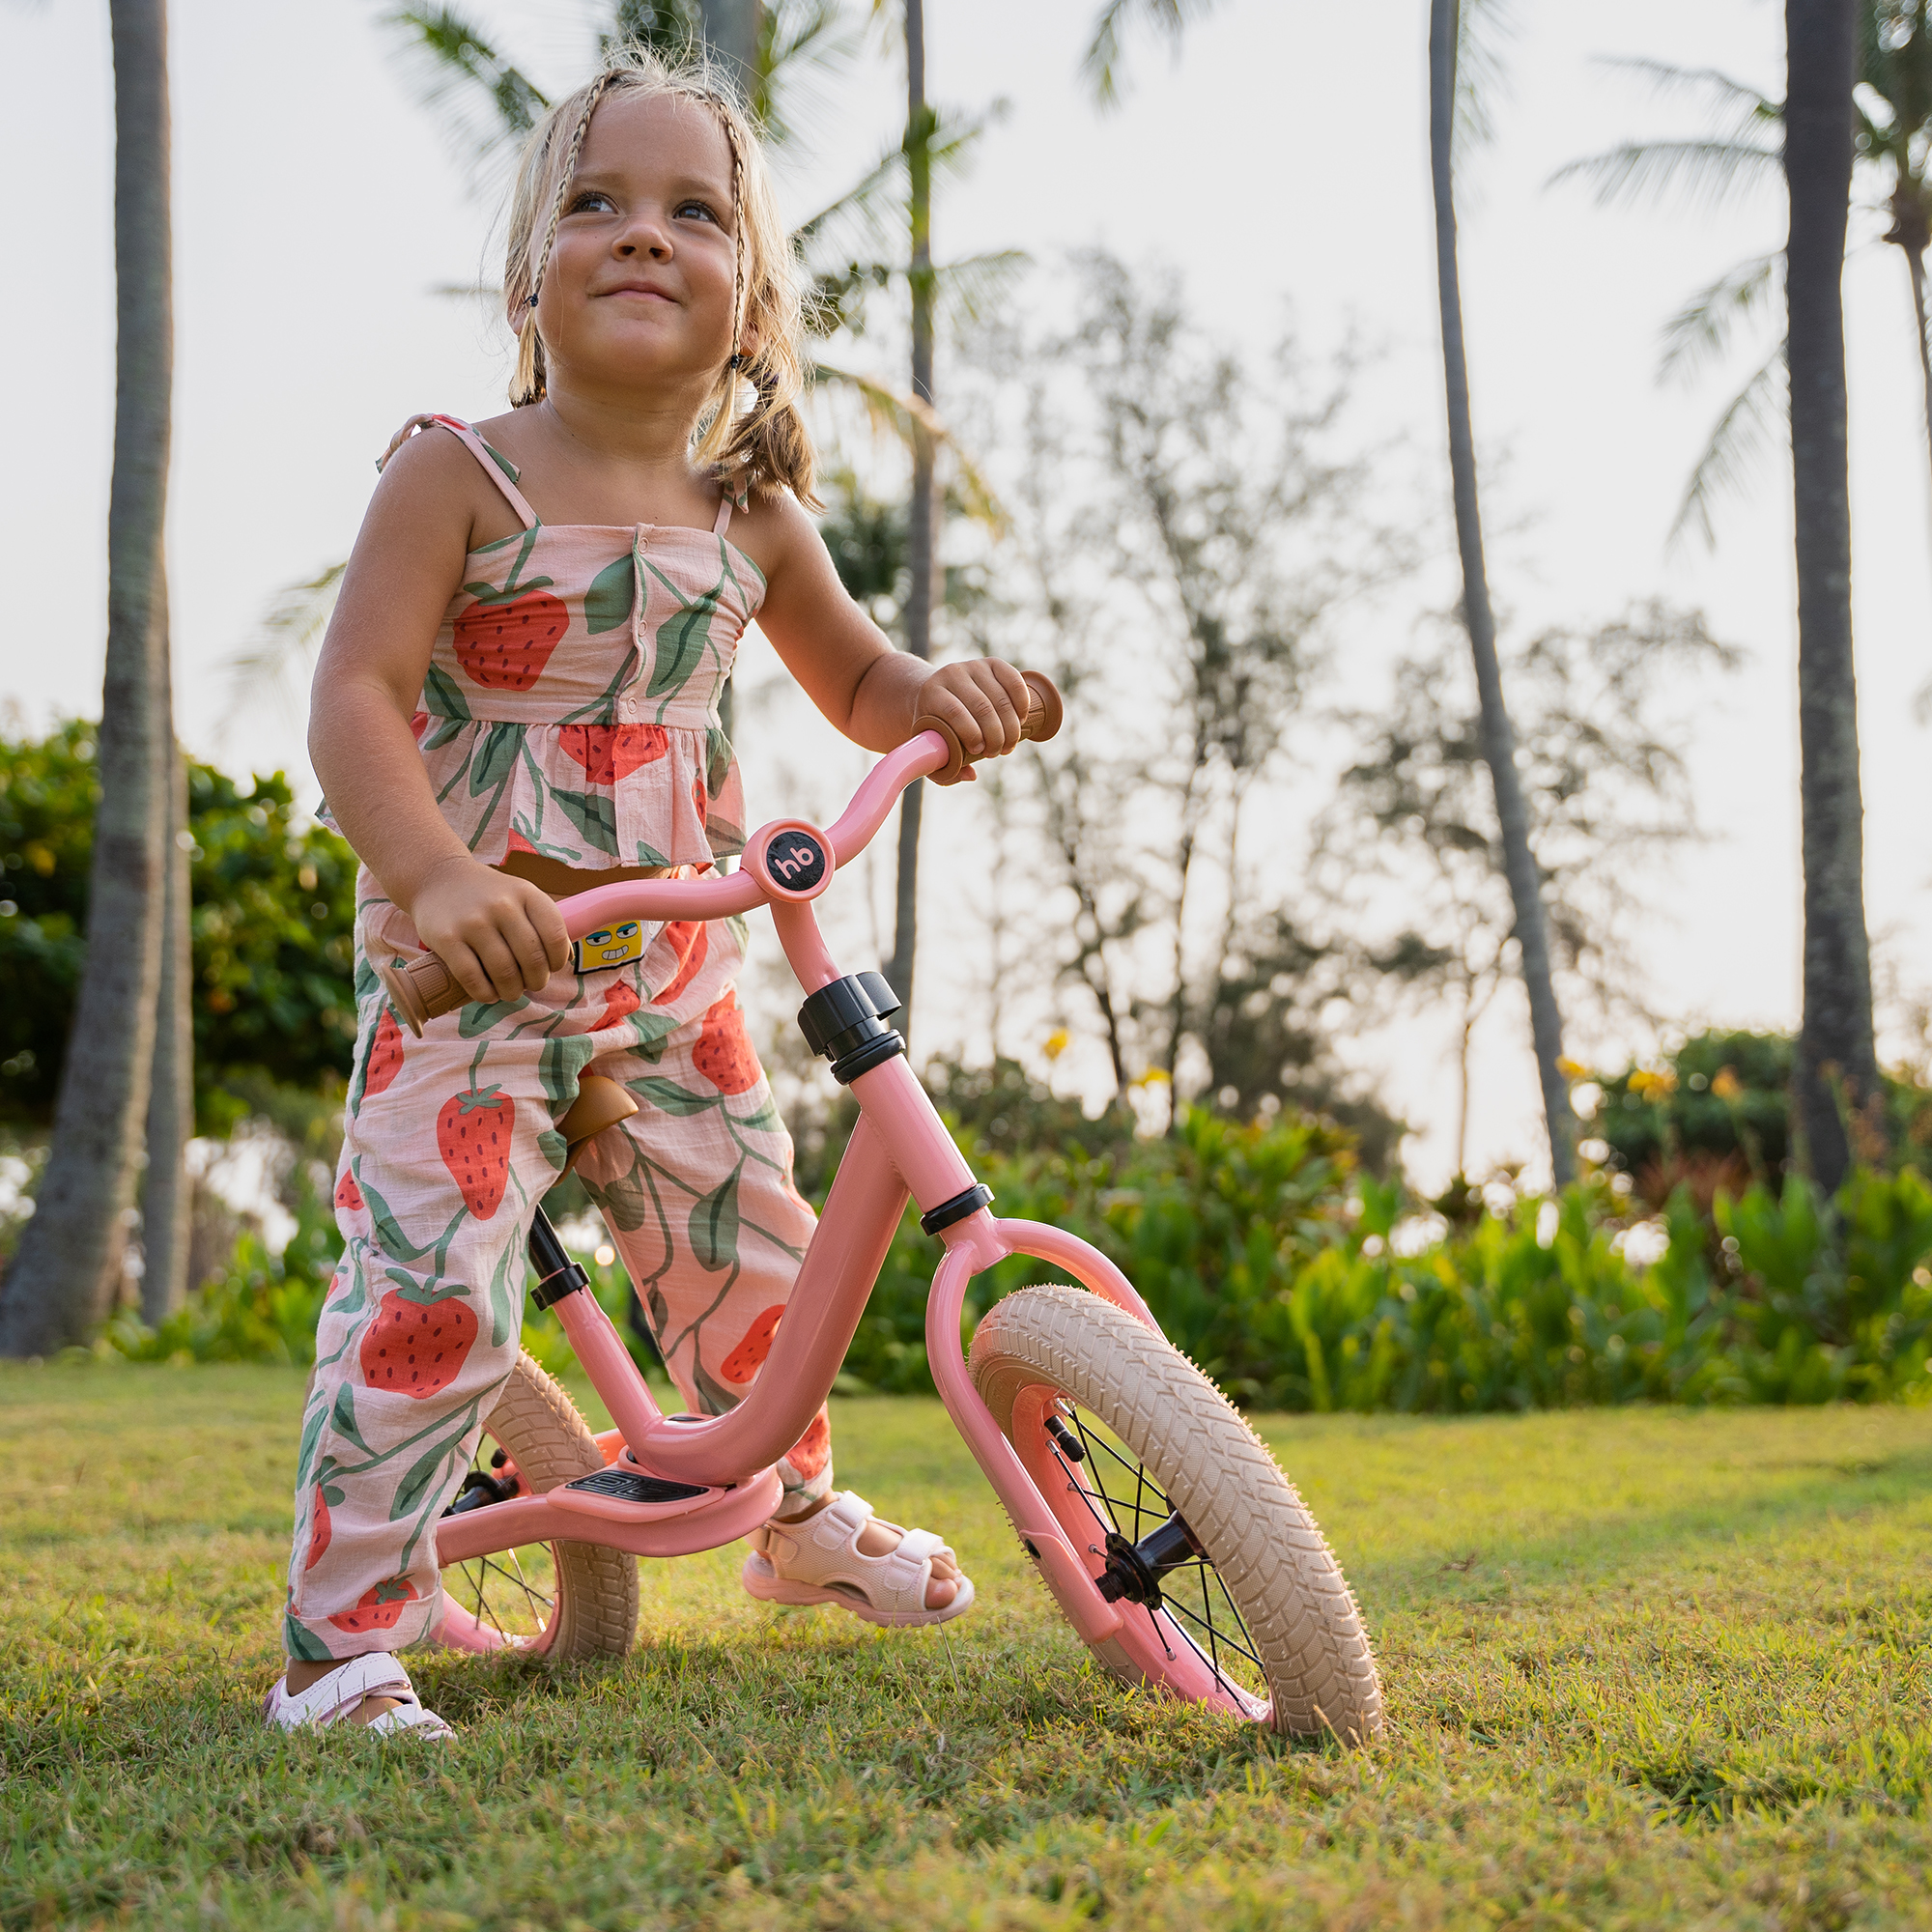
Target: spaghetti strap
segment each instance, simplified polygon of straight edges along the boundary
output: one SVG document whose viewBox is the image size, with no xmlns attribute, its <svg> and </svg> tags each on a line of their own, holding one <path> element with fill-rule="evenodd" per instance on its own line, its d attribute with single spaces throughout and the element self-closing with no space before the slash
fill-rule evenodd
<svg viewBox="0 0 1932 1932">
<path fill-rule="evenodd" d="M 714 523 L 713 534 L 722 539 L 727 531 L 734 507 L 734 503 L 727 485 L 721 483 L 721 499 L 718 513 Z"/>
<path fill-rule="evenodd" d="M 400 446 L 418 431 L 437 424 L 456 435 L 467 446 L 500 491 L 526 530 L 538 527 L 539 520 L 516 486 L 516 471 L 491 448 L 470 426 L 454 417 L 434 413 L 420 413 L 410 417 L 394 436 L 377 465 L 379 472 Z"/>
</svg>

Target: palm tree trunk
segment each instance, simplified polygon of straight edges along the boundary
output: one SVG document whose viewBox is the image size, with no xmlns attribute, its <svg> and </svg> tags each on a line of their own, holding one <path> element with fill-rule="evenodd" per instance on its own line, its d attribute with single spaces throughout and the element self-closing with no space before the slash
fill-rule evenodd
<svg viewBox="0 0 1932 1932">
<path fill-rule="evenodd" d="M 723 68 L 746 100 L 753 100 L 757 91 L 757 46 L 761 9 L 759 0 L 701 0 L 701 32 L 707 53 Z"/>
<path fill-rule="evenodd" d="M 1932 336 L 1928 335 L 1924 253 L 1932 243 L 1932 226 L 1923 208 L 1911 193 L 1901 165 L 1901 179 L 1890 203 L 1894 221 L 1883 240 L 1900 246 L 1907 264 L 1914 317 L 1915 336 L 1920 360 L 1926 422 L 1928 459 L 1932 459 Z"/>
<path fill-rule="evenodd" d="M 1574 1177 L 1573 1117 L 1561 1069 L 1561 1020 L 1552 980 L 1538 870 L 1530 843 L 1527 809 L 1515 760 L 1513 729 L 1504 703 L 1487 580 L 1477 486 L 1457 257 L 1452 156 L 1462 0 L 1432 0 L 1430 42 L 1432 174 L 1435 201 L 1438 283 L 1455 517 L 1463 579 L 1463 606 L 1478 684 L 1485 758 L 1491 771 L 1522 971 L 1527 992 L 1554 1179 L 1561 1186 Z"/>
<path fill-rule="evenodd" d="M 1827 1190 L 1838 1186 L 1856 1151 L 1846 1129 L 1861 1114 L 1879 1134 L 1883 1103 L 1875 1061 L 1867 933 L 1862 897 L 1862 815 L 1852 623 L 1847 409 L 1842 278 L 1853 153 L 1854 0 L 1786 0 L 1788 78 L 1784 157 L 1790 207 L 1786 276 L 1798 605 L 1802 832 L 1804 877 L 1804 1008 L 1797 1065 L 1798 1108 L 1812 1174 Z"/>
<path fill-rule="evenodd" d="M 1473 985 L 1465 985 L 1463 1007 L 1460 1024 L 1457 1062 L 1459 1085 L 1455 1151 L 1455 1176 L 1459 1179 L 1466 1179 L 1466 1150 L 1470 1101 L 1470 1052 L 1475 1017 Z"/>
<path fill-rule="evenodd" d="M 1198 723 L 1192 749 L 1192 760 L 1179 798 L 1179 836 L 1175 857 L 1176 878 L 1172 946 L 1173 990 L 1170 1001 L 1167 1036 L 1160 1069 L 1165 1074 L 1170 1114 L 1168 1132 L 1179 1131 L 1179 1105 L 1176 1079 L 1179 1048 L 1187 1028 L 1189 1009 L 1185 973 L 1185 921 L 1193 866 L 1199 843 L 1201 811 L 1200 796 L 1210 748 L 1203 727 Z"/>
<path fill-rule="evenodd" d="M 933 278 L 931 257 L 930 137 L 933 121 L 925 100 L 923 0 L 904 0 L 909 96 L 906 145 L 909 176 L 913 394 L 929 405 L 933 399 Z M 906 648 L 919 659 L 930 660 L 938 523 L 933 442 L 922 424 L 914 424 L 912 491 L 908 533 L 909 590 L 905 610 Z M 910 1036 L 917 925 L 918 855 L 923 781 L 916 781 L 903 793 L 898 829 L 895 941 L 887 977 L 901 1004 L 900 1030 Z"/>
<path fill-rule="evenodd" d="M 172 363 L 168 109 L 164 0 L 109 0 L 115 81 L 115 237 L 117 282 L 117 391 L 109 526 L 108 629 L 99 756 L 101 784 L 90 878 L 86 957 L 56 1109 L 51 1155 L 7 1281 L 0 1320 L 0 1353 L 36 1356 L 82 1341 L 108 1310 L 134 1184 L 134 1158 L 150 1091 L 161 938 L 163 804 L 160 746 L 172 743 L 165 677 L 166 614 L 163 540 Z"/>
<path fill-rule="evenodd" d="M 165 882 L 156 1038 L 146 1134 L 147 1160 L 142 1197 L 142 1320 L 155 1327 L 180 1307 L 186 1293 L 191 1203 L 185 1154 L 193 1130 L 193 1059 L 189 909 L 190 870 L 186 830 L 186 765 L 170 733 L 162 746 L 167 809 L 163 859 Z"/>
<path fill-rule="evenodd" d="M 759 40 L 763 10 L 760 0 L 701 0 L 700 28 L 707 56 L 725 71 L 743 99 L 756 108 L 760 103 Z M 735 725 L 735 695 L 733 681 L 727 677 L 719 696 L 720 725 L 727 740 L 733 736 Z"/>
</svg>

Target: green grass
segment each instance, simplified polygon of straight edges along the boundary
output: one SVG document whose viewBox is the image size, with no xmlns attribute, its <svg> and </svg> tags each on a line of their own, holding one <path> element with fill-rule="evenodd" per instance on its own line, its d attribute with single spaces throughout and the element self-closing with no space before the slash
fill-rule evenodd
<svg viewBox="0 0 1932 1932">
<path fill-rule="evenodd" d="M 842 1475 L 883 1508 L 947 1532 L 978 1580 L 980 1602 L 951 1636 L 879 1634 L 833 1613 L 771 1614 L 735 1589 L 736 1550 L 647 1569 L 642 1640 L 622 1664 L 573 1672 L 423 1657 L 417 1682 L 465 1736 L 440 1753 L 346 1735 L 283 1739 L 260 1728 L 255 1704 L 271 1677 L 300 1377 L 270 1368 L 50 1367 L 0 1375 L 0 1924 L 279 1927 L 1185 1927 L 1433 1925 L 1817 1926 L 1930 1924 L 1932 1411 L 1895 1406 L 1725 1413 L 1618 1409 L 1470 1420 L 1272 1419 L 1264 1430 L 1335 1542 L 1376 1634 L 1390 1709 L 1389 1739 L 1369 1754 L 1295 1747 L 1111 1686 L 1057 1622 L 937 1405 L 893 1399 L 838 1406 Z"/>
</svg>

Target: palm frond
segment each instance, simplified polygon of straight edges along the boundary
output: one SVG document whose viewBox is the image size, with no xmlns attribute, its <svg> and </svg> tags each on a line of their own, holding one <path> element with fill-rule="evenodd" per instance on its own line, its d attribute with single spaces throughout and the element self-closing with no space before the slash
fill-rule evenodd
<svg viewBox="0 0 1932 1932">
<path fill-rule="evenodd" d="M 767 143 L 783 146 L 795 137 L 799 116 L 793 110 L 805 102 L 804 120 L 818 121 L 830 103 L 821 84 L 858 53 L 863 36 L 849 24 L 840 0 L 770 0 L 759 10 L 756 73 L 753 77 L 752 105 Z"/>
<path fill-rule="evenodd" d="M 523 140 L 551 102 L 522 69 L 498 52 L 475 21 L 457 6 L 400 8 L 384 16 L 384 24 L 400 34 L 421 102 L 439 117 L 462 158 L 480 172 L 489 168 Z"/>
<path fill-rule="evenodd" d="M 1009 522 L 985 477 L 929 404 L 876 378 L 816 359 L 808 371 L 809 383 L 848 388 L 861 402 L 875 432 L 889 436 L 911 448 L 921 438 L 949 452 L 964 512 L 999 535 Z"/>
<path fill-rule="evenodd" d="M 1107 110 L 1120 104 L 1126 30 L 1138 20 L 1168 38 L 1177 47 L 1190 19 L 1204 17 L 1211 12 L 1217 0 L 1106 0 L 1096 16 L 1091 41 L 1081 63 L 1081 74 L 1098 106 Z"/>
<path fill-rule="evenodd" d="M 1704 98 L 1728 116 L 1734 129 L 1741 132 L 1752 125 L 1782 125 L 1783 104 L 1715 68 L 1686 68 L 1645 56 L 1599 56 L 1592 64 L 1635 74 L 1647 80 L 1656 95 L 1693 94 Z"/>
<path fill-rule="evenodd" d="M 985 133 L 1007 116 L 1010 103 L 1002 97 L 981 112 L 967 119 L 946 110 L 935 116 L 926 139 L 928 159 L 936 177 L 961 179 L 971 164 L 973 152 Z"/>
<path fill-rule="evenodd" d="M 1453 139 L 1459 152 L 1488 145 L 1494 135 L 1493 107 L 1507 90 L 1506 46 L 1519 30 L 1513 0 L 1459 0 L 1458 40 L 1456 53 L 1456 91 Z"/>
<path fill-rule="evenodd" d="M 347 565 L 346 559 L 328 565 L 311 580 L 285 587 L 275 596 L 252 642 L 231 656 L 225 664 L 230 689 L 223 727 L 266 697 L 277 698 L 286 709 L 300 712 L 299 693 L 312 670 L 316 651 L 333 611 Z"/>
<path fill-rule="evenodd" d="M 605 60 L 627 47 L 646 47 L 672 63 L 694 57 L 703 45 L 702 15 L 699 0 L 617 0 L 609 29 L 599 36 L 599 56 Z"/>
<path fill-rule="evenodd" d="M 1693 526 L 1708 549 L 1716 546 L 1712 511 L 1717 497 L 1743 490 L 1764 449 L 1785 419 L 1781 391 L 1786 386 L 1786 343 L 1782 340 L 1719 415 L 1704 451 L 1693 469 L 1667 535 L 1666 548 L 1674 548 Z"/>
<path fill-rule="evenodd" d="M 1031 257 L 1025 250 L 1011 249 L 978 254 L 941 266 L 934 272 L 946 321 L 955 327 L 977 327 L 987 320 L 998 301 L 1031 265 Z"/>
<path fill-rule="evenodd" d="M 1682 189 L 1695 199 L 1703 195 L 1714 206 L 1776 175 L 1782 163 L 1778 150 L 1737 140 L 1690 139 L 1655 142 L 1630 141 L 1600 154 L 1570 162 L 1548 177 L 1548 186 L 1576 177 L 1589 182 L 1599 206 Z"/>
<path fill-rule="evenodd" d="M 906 145 L 902 140 L 892 145 L 851 187 L 793 229 L 793 242 L 804 251 L 831 251 L 857 268 L 867 267 L 905 250 L 906 216 L 902 191 L 895 194 L 907 161 Z M 972 150 L 1006 110 L 1005 102 L 997 102 L 985 112 L 969 118 L 935 114 L 925 135 L 928 158 L 935 178 L 959 178 L 970 164 Z"/>
<path fill-rule="evenodd" d="M 1777 251 L 1742 262 L 1690 298 L 1665 326 L 1659 378 L 1690 377 L 1728 350 L 1734 328 L 1752 321 L 1775 297 L 1781 278 L 1783 252 Z"/>
<path fill-rule="evenodd" d="M 883 250 L 895 224 L 889 224 L 880 203 L 905 161 L 902 145 L 895 144 L 885 151 L 870 168 L 840 195 L 792 229 L 793 244 L 803 250 L 854 227 Z"/>
</svg>

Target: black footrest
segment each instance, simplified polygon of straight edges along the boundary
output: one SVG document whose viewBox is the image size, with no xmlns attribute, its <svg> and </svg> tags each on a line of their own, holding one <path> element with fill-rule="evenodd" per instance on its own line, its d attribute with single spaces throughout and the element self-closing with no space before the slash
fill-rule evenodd
<svg viewBox="0 0 1932 1932">
<path fill-rule="evenodd" d="M 690 1499 L 705 1493 L 704 1488 L 649 1476 L 609 1465 L 603 1469 L 574 1480 L 562 1487 L 570 1491 L 594 1494 L 632 1504 L 652 1505 Z"/>
</svg>

